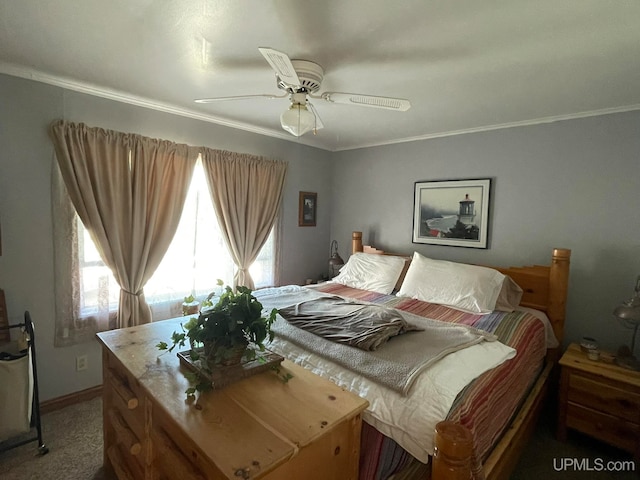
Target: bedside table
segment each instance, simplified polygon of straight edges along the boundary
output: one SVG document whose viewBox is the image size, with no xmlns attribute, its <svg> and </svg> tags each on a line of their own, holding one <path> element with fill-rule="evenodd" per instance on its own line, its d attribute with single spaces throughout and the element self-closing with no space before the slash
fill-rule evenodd
<svg viewBox="0 0 640 480">
<path fill-rule="evenodd" d="M 601 361 L 589 360 L 578 344 L 571 344 L 559 362 L 561 369 L 561 377 L 559 401 L 557 437 L 562 441 L 566 440 L 568 428 L 574 429 L 612 445 L 632 453 L 636 460 L 640 459 L 640 372 L 634 371 Z"/>
</svg>

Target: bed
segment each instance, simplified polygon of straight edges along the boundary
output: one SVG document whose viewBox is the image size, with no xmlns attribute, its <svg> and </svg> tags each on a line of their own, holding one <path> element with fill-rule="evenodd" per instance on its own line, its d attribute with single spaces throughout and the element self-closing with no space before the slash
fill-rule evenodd
<svg viewBox="0 0 640 480">
<path fill-rule="evenodd" d="M 262 291 L 258 295 L 265 306 L 284 307 L 294 298 L 297 306 L 311 304 L 310 297 L 329 301 L 329 297 L 398 311 L 415 326 L 428 319 L 477 333 L 482 338 L 469 346 L 460 340 L 462 346 L 444 355 L 436 354 L 435 362 L 425 361 L 412 368 L 410 378 L 400 387 L 368 371 L 353 371 L 369 361 L 369 357 L 401 344 L 395 339 L 431 335 L 424 332 L 413 332 L 391 337 L 385 347 L 375 352 L 358 352 L 354 360 L 344 360 L 344 346 L 326 347 L 304 338 L 277 331 L 272 348 L 297 363 L 368 399 L 372 405 L 365 415 L 361 441 L 360 479 L 391 478 L 400 480 L 424 477 L 431 468 L 429 458 L 436 446 L 433 426 L 437 420 L 445 420 L 469 432 L 473 441 L 473 473 L 475 478 L 501 479 L 508 478 L 532 430 L 551 379 L 551 373 L 562 341 L 571 250 L 554 248 L 549 266 L 482 267 L 483 275 L 490 271 L 487 283 L 504 281 L 499 296 L 503 296 L 508 281 L 512 289 L 519 287 L 518 306 L 515 312 L 482 310 L 486 306 L 461 304 L 450 305 L 422 300 L 420 293 L 411 292 L 411 284 L 422 269 L 425 259 L 416 253 L 413 257 L 393 255 L 362 244 L 362 233 L 353 231 L 352 246 L 352 257 L 393 261 L 399 275 L 392 292 L 379 288 L 377 284 L 366 283 L 374 290 L 358 288 L 344 278 L 311 287 L 286 287 Z M 447 390 L 441 399 L 425 402 L 428 392 Z M 453 368 L 464 377 L 453 381 Z M 324 355 L 325 350 L 335 350 L 333 359 Z M 459 263 L 452 268 L 467 268 Z M 491 307 L 499 302 L 494 297 Z M 499 290 L 497 284 L 489 290 Z"/>
</svg>

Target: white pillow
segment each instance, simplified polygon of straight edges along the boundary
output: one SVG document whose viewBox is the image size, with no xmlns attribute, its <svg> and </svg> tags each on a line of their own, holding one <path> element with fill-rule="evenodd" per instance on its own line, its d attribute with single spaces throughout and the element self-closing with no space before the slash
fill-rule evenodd
<svg viewBox="0 0 640 480">
<path fill-rule="evenodd" d="M 341 268 L 339 274 L 332 280 L 338 283 L 354 288 L 372 291 L 383 294 L 390 294 L 393 290 L 398 279 L 403 269 L 405 261 L 402 257 L 388 255 L 361 253 L 354 253 L 349 259 L 345 265 Z"/>
<path fill-rule="evenodd" d="M 495 309 L 496 301 L 502 288 L 505 276 L 496 270 L 489 268 L 427 258 L 414 251 L 413 258 L 402 285 L 397 295 L 448 306 L 465 312 L 486 314 L 491 312 Z"/>
<path fill-rule="evenodd" d="M 523 295 L 523 291 L 521 287 L 515 283 L 511 277 L 505 275 L 502 287 L 498 297 L 496 301 L 495 310 L 509 312 L 513 312 L 519 305 Z"/>
</svg>

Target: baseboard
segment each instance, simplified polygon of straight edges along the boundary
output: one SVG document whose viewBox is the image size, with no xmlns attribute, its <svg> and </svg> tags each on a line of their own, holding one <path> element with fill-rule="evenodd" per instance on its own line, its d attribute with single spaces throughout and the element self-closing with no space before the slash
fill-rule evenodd
<svg viewBox="0 0 640 480">
<path fill-rule="evenodd" d="M 40 411 L 42 415 L 62 408 L 98 397 L 102 395 L 102 385 L 97 385 L 97 386 L 52 399 L 44 401 L 40 403 Z"/>
</svg>

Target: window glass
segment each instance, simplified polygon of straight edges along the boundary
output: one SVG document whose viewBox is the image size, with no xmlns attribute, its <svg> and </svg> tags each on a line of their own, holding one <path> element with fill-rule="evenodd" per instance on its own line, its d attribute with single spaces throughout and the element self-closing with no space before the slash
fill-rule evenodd
<svg viewBox="0 0 640 480">
<path fill-rule="evenodd" d="M 200 299 L 215 289 L 218 278 L 231 286 L 236 268 L 224 242 L 210 197 L 202 163 L 197 162 L 178 229 L 170 246 L 161 263 L 144 288 L 145 298 L 150 305 L 165 303 L 182 303 L 184 297 L 193 294 Z M 81 317 L 91 316 L 100 309 L 102 303 L 108 302 L 110 311 L 117 310 L 120 289 L 109 268 L 104 265 L 88 232 L 78 219 L 78 248 L 81 288 Z M 273 285 L 275 273 L 275 247 L 273 229 L 268 239 L 250 270 L 256 288 Z"/>
</svg>

